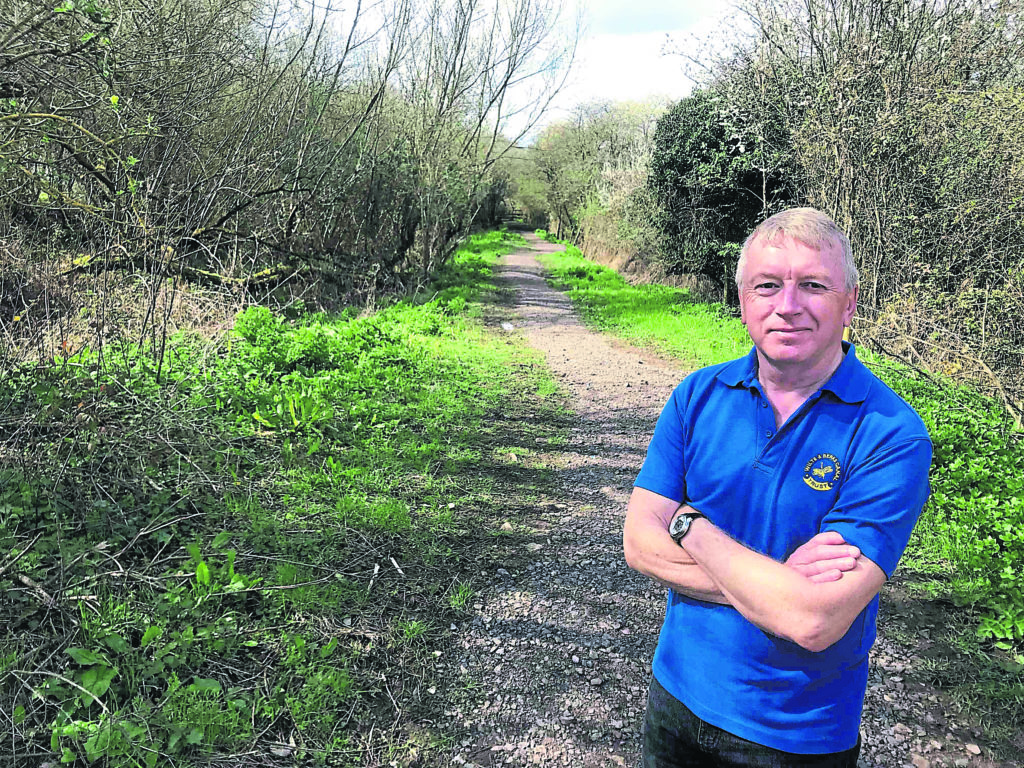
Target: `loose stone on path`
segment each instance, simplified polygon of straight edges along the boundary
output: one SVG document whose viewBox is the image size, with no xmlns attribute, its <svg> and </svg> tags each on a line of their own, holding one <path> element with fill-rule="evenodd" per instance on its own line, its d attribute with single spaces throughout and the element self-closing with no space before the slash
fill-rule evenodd
<svg viewBox="0 0 1024 768">
<path fill-rule="evenodd" d="M 567 298 L 547 285 L 542 269 L 528 248 L 504 257 L 495 274 L 498 285 L 513 292 L 515 317 L 501 321 L 502 331 L 522 333 L 530 346 L 542 352 L 555 378 L 560 381 L 578 418 L 567 445 L 554 450 L 537 445 L 558 479 L 547 504 L 537 513 L 551 523 L 543 545 L 531 542 L 529 565 L 496 578 L 462 637 L 460 662 L 480 691 L 478 703 L 459 712 L 467 735 L 454 751 L 453 762 L 462 765 L 635 766 L 651 659 L 664 608 L 664 590 L 626 567 L 621 552 L 621 533 L 626 502 L 660 409 L 685 372 L 680 368 L 591 332 L 578 321 Z M 538 249 L 560 249 L 531 237 Z"/>
</svg>

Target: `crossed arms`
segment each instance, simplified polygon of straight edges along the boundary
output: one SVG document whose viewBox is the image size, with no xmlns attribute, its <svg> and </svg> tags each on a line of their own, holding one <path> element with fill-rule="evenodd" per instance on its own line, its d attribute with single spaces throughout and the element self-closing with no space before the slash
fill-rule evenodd
<svg viewBox="0 0 1024 768">
<path fill-rule="evenodd" d="M 628 566 L 693 599 L 730 605 L 761 629 L 794 642 L 813 653 L 824 650 L 841 638 L 887 580 L 881 568 L 843 540 L 838 532 L 822 532 L 798 548 L 783 564 L 743 546 L 705 519 L 695 520 L 684 540 L 685 549 L 676 544 L 668 534 L 668 525 L 680 506 L 678 502 L 639 487 L 633 490 L 627 511 L 623 541 Z"/>
</svg>

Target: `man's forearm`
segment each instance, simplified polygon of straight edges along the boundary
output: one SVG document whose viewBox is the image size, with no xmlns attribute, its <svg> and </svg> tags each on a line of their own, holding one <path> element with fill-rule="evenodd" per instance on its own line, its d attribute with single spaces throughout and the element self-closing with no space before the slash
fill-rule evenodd
<svg viewBox="0 0 1024 768">
<path fill-rule="evenodd" d="M 668 536 L 668 541 L 672 548 L 663 552 L 661 547 L 646 548 L 638 552 L 637 556 L 627 556 L 627 563 L 634 569 L 676 592 L 697 600 L 729 605 L 731 603 L 712 578 L 705 572 L 703 568 L 690 558 L 686 558 L 687 562 L 683 562 L 677 557 L 679 552 L 686 553 Z"/>
<path fill-rule="evenodd" d="M 818 583 L 790 568 L 748 548 L 731 538 L 706 519 L 697 519 L 683 541 L 685 548 L 725 597 L 745 618 L 766 631 L 793 641 L 812 651 L 823 650 L 844 634 L 854 619 L 884 582 L 884 575 L 877 566 L 863 558 L 858 559 L 854 568 L 843 574 L 843 579 L 827 583 Z"/>
<path fill-rule="evenodd" d="M 809 581 L 794 571 L 767 557 L 751 550 L 705 520 L 696 520 L 684 540 L 686 551 L 698 562 L 704 564 L 704 572 L 737 610 L 753 623 L 774 634 L 793 639 L 791 626 L 793 617 L 802 609 L 801 594 L 806 593 Z"/>
<path fill-rule="evenodd" d="M 729 604 L 727 600 L 713 580 L 684 549 L 678 546 L 668 533 L 666 524 L 657 513 L 631 500 L 623 536 L 624 548 L 627 564 L 633 569 L 686 596 L 702 601 Z"/>
<path fill-rule="evenodd" d="M 675 542 L 668 533 L 669 524 L 679 508 L 679 502 L 636 486 L 631 496 L 627 510 L 623 539 L 626 560 L 631 567 L 680 593 L 695 599 L 729 605 L 734 605 L 719 579 Z M 806 581 L 786 580 L 792 585 L 801 585 L 809 582 L 815 585 L 837 581 L 858 572 L 860 552 L 856 547 L 847 545 L 839 534 L 826 531 L 817 535 L 797 548 L 786 561 L 785 567 Z M 757 554 L 726 538 L 728 544 L 735 544 L 751 554 Z M 741 585 L 733 590 L 739 595 L 745 594 Z M 758 624 L 777 634 L 788 635 Z"/>
</svg>

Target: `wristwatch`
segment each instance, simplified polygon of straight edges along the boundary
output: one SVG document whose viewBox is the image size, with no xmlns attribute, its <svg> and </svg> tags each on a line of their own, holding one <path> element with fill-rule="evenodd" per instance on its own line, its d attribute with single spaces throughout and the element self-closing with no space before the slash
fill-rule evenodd
<svg viewBox="0 0 1024 768">
<path fill-rule="evenodd" d="M 683 512 L 676 515 L 670 523 L 668 531 L 673 540 L 682 547 L 682 541 L 688 532 L 693 521 L 700 518 L 706 518 L 706 515 L 699 512 L 694 511 L 692 512 Z"/>
</svg>

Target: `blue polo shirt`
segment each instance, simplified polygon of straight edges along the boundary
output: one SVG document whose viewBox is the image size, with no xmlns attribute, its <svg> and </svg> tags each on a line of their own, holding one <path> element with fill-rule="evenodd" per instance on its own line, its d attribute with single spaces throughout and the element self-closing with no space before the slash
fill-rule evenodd
<svg viewBox="0 0 1024 768">
<path fill-rule="evenodd" d="M 779 428 L 757 377 L 757 354 L 694 372 L 677 387 L 660 416 L 646 458 L 635 485 L 695 507 L 736 540 L 781 562 L 820 531 L 837 531 L 891 577 L 927 497 L 932 443 L 918 414 L 859 361 L 852 345 L 844 343 L 845 357 L 832 377 Z M 654 675 L 664 687 L 702 719 L 740 737 L 786 752 L 813 754 L 849 750 L 857 741 L 868 671 L 868 653 L 874 641 L 877 596 L 855 620 L 845 636 L 818 654 L 757 628 L 732 607 L 698 601 L 670 590 L 666 615 L 653 663 Z"/>
</svg>

